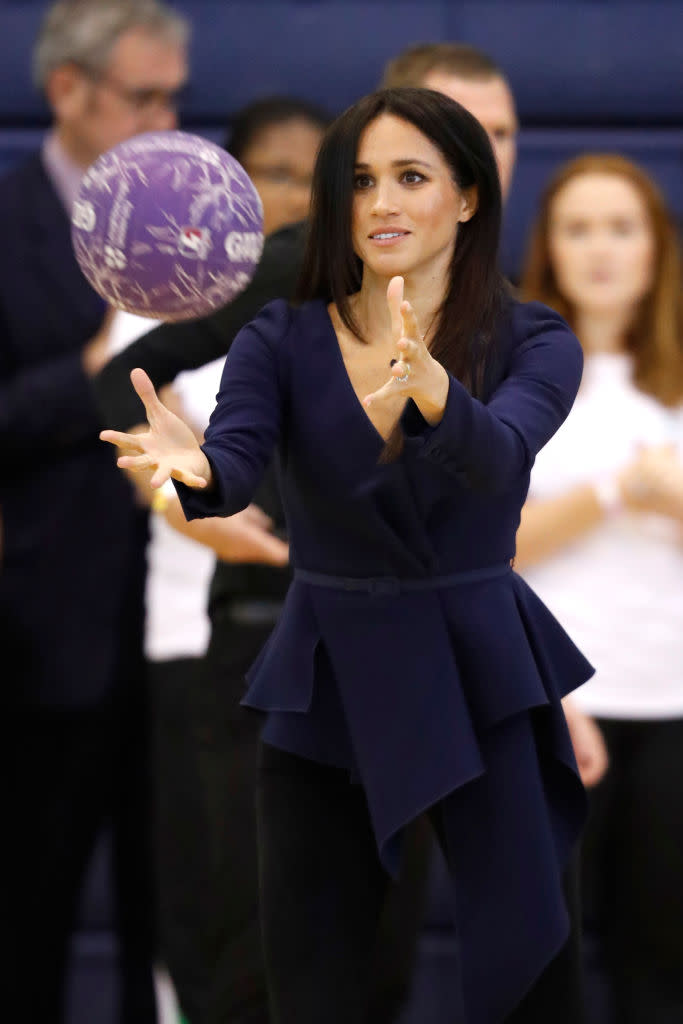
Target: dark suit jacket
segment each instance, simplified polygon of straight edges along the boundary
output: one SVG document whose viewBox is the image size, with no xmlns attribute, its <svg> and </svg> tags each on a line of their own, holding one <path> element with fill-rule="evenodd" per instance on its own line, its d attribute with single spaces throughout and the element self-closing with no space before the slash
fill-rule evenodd
<svg viewBox="0 0 683 1024">
<path fill-rule="evenodd" d="M 112 451 L 97 438 L 101 423 L 90 382 L 81 366 L 81 351 L 101 324 L 105 305 L 82 275 L 73 255 L 68 218 L 38 155 L 0 181 L 0 218 L 7 242 L 0 252 L 0 505 L 4 522 L 4 559 L 0 576 L 0 647 L 4 659 L 14 658 L 13 674 L 5 676 L 5 693 L 20 702 L 70 706 L 96 702 L 110 691 L 125 659 L 133 656 L 141 631 L 140 575 L 145 531 L 128 481 L 116 467 Z M 123 623 L 133 631 L 121 639 Z"/>
</svg>

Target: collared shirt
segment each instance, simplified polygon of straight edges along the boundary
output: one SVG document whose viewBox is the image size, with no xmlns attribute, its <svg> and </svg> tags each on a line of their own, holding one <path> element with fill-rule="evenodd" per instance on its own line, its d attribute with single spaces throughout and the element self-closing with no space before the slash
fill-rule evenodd
<svg viewBox="0 0 683 1024">
<path fill-rule="evenodd" d="M 42 158 L 46 172 L 64 206 L 67 213 L 70 218 L 73 204 L 77 196 L 84 169 L 77 165 L 67 153 L 54 130 L 46 135 L 42 148 Z"/>
</svg>

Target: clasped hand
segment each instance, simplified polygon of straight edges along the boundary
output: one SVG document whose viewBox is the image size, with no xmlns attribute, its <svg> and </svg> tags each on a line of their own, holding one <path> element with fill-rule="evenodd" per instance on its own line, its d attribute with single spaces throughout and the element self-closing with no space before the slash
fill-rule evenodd
<svg viewBox="0 0 683 1024">
<path fill-rule="evenodd" d="M 626 505 L 635 511 L 652 512 L 676 518 L 683 519 L 683 464 L 676 448 L 672 443 L 657 446 L 643 447 L 637 456 L 620 476 L 620 484 Z"/>
<path fill-rule="evenodd" d="M 131 373 L 131 381 L 145 408 L 149 430 L 138 433 L 127 433 L 104 429 L 100 434 L 100 439 L 134 454 L 126 454 L 118 457 L 117 466 L 135 472 L 154 470 L 150 482 L 152 488 L 159 488 L 170 478 L 176 479 L 193 488 L 205 488 L 212 482 L 212 473 L 210 464 L 200 447 L 191 428 L 160 401 L 148 376 L 142 369 L 136 368 Z"/>
<path fill-rule="evenodd" d="M 365 397 L 363 403 L 367 409 L 374 403 L 394 399 L 397 393 L 413 399 L 424 417 L 431 424 L 438 423 L 443 414 L 448 394 L 449 382 L 448 374 L 442 365 L 432 357 L 426 344 L 414 310 L 410 302 L 404 299 L 404 279 L 398 276 L 392 278 L 387 289 L 387 301 L 391 317 L 392 331 L 398 356 L 390 369 L 390 378 L 381 388 Z"/>
</svg>

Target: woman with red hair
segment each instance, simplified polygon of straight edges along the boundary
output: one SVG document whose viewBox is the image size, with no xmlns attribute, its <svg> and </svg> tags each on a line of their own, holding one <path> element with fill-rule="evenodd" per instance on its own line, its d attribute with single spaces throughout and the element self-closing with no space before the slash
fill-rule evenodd
<svg viewBox="0 0 683 1024">
<path fill-rule="evenodd" d="M 585 155 L 561 167 L 547 188 L 533 233 L 522 284 L 524 298 L 545 302 L 566 317 L 582 344 L 586 366 L 578 396 L 568 420 L 537 457 L 517 539 L 517 566 L 596 666 L 596 675 L 571 698 L 599 722 L 608 748 L 611 769 L 591 794 L 591 816 L 582 847 L 585 930 L 597 936 L 619 1024 L 656 1024 L 683 1019 L 683 586 L 683 315 L 680 287 L 680 254 L 673 221 L 656 186 L 640 167 L 617 155 Z"/>
</svg>

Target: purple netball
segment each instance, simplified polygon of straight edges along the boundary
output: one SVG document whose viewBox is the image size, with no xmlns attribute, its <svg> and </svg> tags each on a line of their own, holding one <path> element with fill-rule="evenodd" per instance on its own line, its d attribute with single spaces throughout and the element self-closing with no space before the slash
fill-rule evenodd
<svg viewBox="0 0 683 1024">
<path fill-rule="evenodd" d="M 128 140 L 102 154 L 85 173 L 73 208 L 71 226 L 74 251 L 82 271 L 95 290 L 114 307 L 141 316 L 170 321 L 198 318 L 231 301 L 251 280 L 263 250 L 262 208 L 259 196 L 241 165 L 220 147 L 200 137 L 178 131 L 144 133 Z"/>
</svg>

